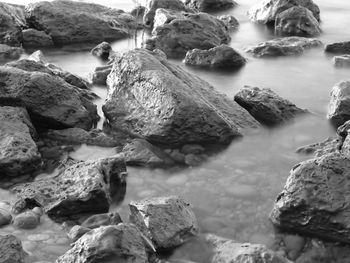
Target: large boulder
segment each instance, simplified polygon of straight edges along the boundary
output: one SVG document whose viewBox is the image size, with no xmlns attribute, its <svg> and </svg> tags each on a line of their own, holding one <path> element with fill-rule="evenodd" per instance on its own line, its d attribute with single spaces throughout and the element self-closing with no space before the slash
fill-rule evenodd
<svg viewBox="0 0 350 263">
<path fill-rule="evenodd" d="M 0 43 L 5 44 L 12 46 L 20 46 L 22 39 L 21 29 L 26 26 L 26 23 L 24 15 L 24 6 L 14 5 L 8 4 L 0 1 L 0 15 L 1 19 L 0 28 Z"/>
<path fill-rule="evenodd" d="M 273 223 L 280 228 L 299 232 L 300 234 L 316 236 L 328 240 L 350 243 L 350 231 L 349 220 L 350 209 L 348 205 L 350 201 L 350 195 L 348 190 L 350 186 L 350 159 L 344 155 L 339 153 L 332 153 L 320 157 L 303 162 L 295 166 L 291 171 L 283 191 L 277 198 L 270 216 Z"/>
<path fill-rule="evenodd" d="M 224 22 L 223 22 L 217 18 L 206 13 L 198 13 L 192 14 L 190 13 L 169 11 L 164 9 L 158 9 L 156 13 L 155 22 L 157 25 L 152 32 L 153 36 L 145 42 L 145 47 L 150 50 L 159 49 L 166 53 L 167 57 L 181 57 L 185 56 L 186 52 L 195 48 L 202 49 L 209 49 L 219 45 L 228 43 L 230 39 L 229 31 Z"/>
<path fill-rule="evenodd" d="M 235 1 L 231 0 L 186 0 L 185 3 L 188 7 L 202 12 L 214 11 L 219 10 L 226 9 L 234 7 L 234 6 L 238 4 Z"/>
<path fill-rule="evenodd" d="M 156 249 L 169 249 L 181 245 L 198 233 L 198 223 L 193 211 L 189 204 L 184 201 L 181 198 L 174 196 L 168 197 L 160 197 L 152 198 L 137 202 L 132 202 L 129 204 L 130 212 L 130 219 L 154 244 Z"/>
<path fill-rule="evenodd" d="M 0 44 L 0 60 L 14 60 L 19 58 L 24 52 L 24 50 L 20 47 L 12 47 L 4 44 Z"/>
<path fill-rule="evenodd" d="M 26 255 L 27 255 L 23 249 L 21 241 L 16 237 L 12 235 L 7 235 L 3 236 L 0 236 L 0 263 L 24 263 Z"/>
<path fill-rule="evenodd" d="M 35 129 L 32 125 L 31 121 L 27 112 L 24 108 L 14 107 L 0 107 L 0 150 L 0 173 L 2 177 L 9 176 L 15 176 L 32 172 L 39 168 L 41 163 L 41 158 L 36 145 L 33 139 L 36 135 Z"/>
<path fill-rule="evenodd" d="M 114 158 L 103 159 L 92 161 L 80 162 L 70 166 L 53 178 L 45 178 L 29 183 L 17 186 L 13 189 L 16 193 L 18 198 L 17 204 L 25 203 L 21 205 L 22 209 L 27 208 L 32 208 L 33 205 L 42 207 L 45 213 L 54 220 L 58 222 L 69 219 L 76 220 L 86 213 L 88 215 L 108 212 L 112 198 L 118 194 L 121 186 L 125 179 L 126 169 L 125 164 L 123 159 L 116 157 Z"/>
<path fill-rule="evenodd" d="M 290 121 L 299 115 L 304 114 L 308 111 L 298 108 L 296 105 L 278 95 L 270 89 L 265 88 L 263 89 L 256 87 L 245 86 L 244 88 L 240 89 L 234 97 L 235 101 L 244 108 L 255 118 L 262 123 L 269 126 L 279 125 Z"/>
<path fill-rule="evenodd" d="M 65 0 L 56 0 L 54 1 L 44 1 L 29 4 L 26 8 L 25 13 L 26 19 L 30 27 L 46 33 L 51 36 L 55 45 L 59 45 L 88 42 L 97 43 L 106 40 L 114 40 L 124 38 L 130 35 L 131 29 L 135 28 L 136 23 L 134 17 L 119 10 L 110 8 L 96 4 Z"/>
<path fill-rule="evenodd" d="M 350 54 L 350 41 L 345 41 L 343 42 L 339 42 L 326 45 L 325 50 L 325 52 L 332 53 L 349 54 Z"/>
<path fill-rule="evenodd" d="M 102 108 L 111 126 L 118 130 L 123 130 L 129 134 L 133 134 L 137 137 L 142 137 L 154 144 L 164 144 L 168 146 L 195 143 L 227 143 L 247 129 L 259 127 L 258 123 L 242 108 L 238 104 L 215 91 L 211 85 L 196 76 L 185 71 L 180 67 L 168 62 L 162 55 L 142 49 L 136 49 L 125 53 L 114 62 L 113 70 L 108 78 L 109 91 L 106 103 Z"/>
<path fill-rule="evenodd" d="M 337 127 L 341 125 L 347 121 L 348 120 L 350 120 L 350 81 L 343 81 L 341 82 L 336 84 L 332 89 L 330 102 L 328 108 L 327 118 Z"/>
<path fill-rule="evenodd" d="M 300 6 L 295 6 L 284 11 L 277 15 L 275 25 L 275 32 L 280 35 L 295 36 L 304 36 L 309 37 L 318 36 L 321 32 L 320 28 L 319 23 L 310 10 L 304 7 Z"/>
<path fill-rule="evenodd" d="M 50 47 L 54 45 L 53 41 L 51 36 L 47 34 L 43 31 L 39 31 L 35 29 L 31 28 L 27 29 L 24 29 L 22 32 L 23 41 L 23 46 L 27 48 L 36 47 Z"/>
<path fill-rule="evenodd" d="M 85 234 L 73 244 L 72 248 L 56 260 L 56 263 L 70 263 L 74 262 L 85 263 L 102 263 L 119 262 L 142 263 L 148 263 L 146 248 L 141 233 L 135 226 L 122 223 L 118 225 L 104 226 L 92 230 Z"/>
<path fill-rule="evenodd" d="M 307 49 L 323 45 L 321 41 L 317 39 L 301 37 L 285 37 L 283 38 L 279 38 L 260 43 L 260 44 L 247 49 L 247 51 L 258 57 L 266 57 L 282 56 L 299 55 L 303 53 Z"/>
</svg>

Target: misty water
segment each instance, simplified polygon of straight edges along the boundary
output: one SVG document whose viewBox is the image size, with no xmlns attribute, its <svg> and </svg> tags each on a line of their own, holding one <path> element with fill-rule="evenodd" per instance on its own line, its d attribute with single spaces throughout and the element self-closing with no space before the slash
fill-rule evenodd
<svg viewBox="0 0 350 263">
<path fill-rule="evenodd" d="M 270 88 L 283 97 L 287 98 L 298 106 L 309 110 L 313 113 L 280 128 L 270 129 L 263 129 L 246 136 L 242 140 L 233 142 L 224 152 L 212 157 L 205 163 L 198 167 L 172 170 L 135 168 L 128 167 L 127 192 L 123 203 L 112 205 L 111 210 L 119 211 L 125 221 L 129 211 L 127 205 L 130 201 L 149 197 L 173 194 L 180 195 L 193 206 L 203 233 L 210 232 L 242 242 L 260 243 L 272 246 L 274 239 L 274 230 L 268 218 L 276 196 L 282 189 L 290 170 L 295 164 L 308 158 L 294 153 L 298 147 L 320 141 L 336 133 L 327 121 L 326 114 L 332 86 L 336 83 L 350 78 L 350 69 L 334 68 L 332 61 L 332 57 L 324 53 L 322 47 L 310 50 L 299 56 L 272 58 L 254 58 L 243 51 L 250 46 L 274 38 L 273 32 L 263 26 L 251 23 L 246 14 L 247 10 L 259 0 L 237 0 L 240 6 L 217 14 L 232 14 L 241 22 L 238 31 L 232 32 L 231 46 L 242 53 L 249 60 L 245 67 L 236 72 L 206 70 L 187 67 L 179 60 L 172 61 L 209 82 L 219 91 L 226 94 L 231 98 L 243 85 L 249 85 Z M 35 230 L 17 230 L 10 226 L 0 229 L 0 234 L 11 233 L 21 238 L 25 248 L 31 256 L 31 261 L 43 260 L 52 262 L 69 248 L 69 241 L 60 226 L 51 222 L 48 218 L 43 218 L 41 225 Z M 320 38 L 325 44 L 337 41 L 350 40 L 350 0 L 315 0 L 320 7 L 323 33 Z M 81 46 L 71 48 L 64 48 L 43 51 L 49 61 L 72 73 L 85 77 L 102 63 Z M 112 148 L 93 147 L 84 145 L 71 155 L 76 159 L 87 160 L 114 155 L 116 151 Z M 104 0 L 94 2 L 128 11 L 136 5 L 130 0 L 118 0 L 112 1 Z M 135 48 L 142 40 L 130 39 L 113 42 L 113 49 L 120 52 Z M 96 101 L 100 109 L 107 91 L 106 87 L 94 87 L 93 91 L 103 98 Z M 0 193 L 1 200 L 14 199 L 8 192 L 4 190 Z M 7 1 L 24 4 L 31 1 Z"/>
</svg>

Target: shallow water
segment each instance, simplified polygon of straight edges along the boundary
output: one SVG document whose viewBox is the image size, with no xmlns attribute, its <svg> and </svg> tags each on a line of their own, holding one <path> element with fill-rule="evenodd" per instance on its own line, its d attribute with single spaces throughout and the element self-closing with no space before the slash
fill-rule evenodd
<svg viewBox="0 0 350 263">
<path fill-rule="evenodd" d="M 249 59 L 247 65 L 237 72 L 223 72 L 202 70 L 184 66 L 179 60 L 174 62 L 205 79 L 221 92 L 231 97 L 244 85 L 254 85 L 260 87 L 268 87 L 301 107 L 309 109 L 314 115 L 298 119 L 293 123 L 277 129 L 267 130 L 247 136 L 242 140 L 234 143 L 225 151 L 210 159 L 200 167 L 169 171 L 128 168 L 127 192 L 123 204 L 111 207 L 120 211 L 123 218 L 127 219 L 127 204 L 132 200 L 153 196 L 173 194 L 180 195 L 193 205 L 200 222 L 202 232 L 211 232 L 243 242 L 247 241 L 272 245 L 273 241 L 273 229 L 268 217 L 276 195 L 280 192 L 293 165 L 307 158 L 296 154 L 295 150 L 301 146 L 322 140 L 335 134 L 325 117 L 331 88 L 337 82 L 350 78 L 350 70 L 334 68 L 330 57 L 325 54 L 321 47 L 305 52 L 302 56 L 267 59 L 256 59 L 245 53 L 244 49 L 249 46 L 275 37 L 265 27 L 252 24 L 246 16 L 247 9 L 259 0 L 237 0 L 240 6 L 223 13 L 236 15 L 241 24 L 238 32 L 233 32 L 231 46 L 240 51 Z M 350 40 L 350 0 L 315 0 L 320 7 L 323 33 L 319 38 L 325 43 Z M 46 217 L 41 227 L 31 232 L 23 231 L 17 234 L 26 242 L 35 234 L 49 231 L 50 239 L 26 243 L 27 249 L 32 255 L 32 260 L 47 260 L 52 261 L 68 247 L 68 241 L 64 239 L 65 235 L 58 225 L 51 223 Z M 58 50 L 45 51 L 48 60 L 66 70 L 81 76 L 85 76 L 101 63 L 86 51 L 70 51 Z M 84 160 L 113 155 L 114 149 L 84 146 L 73 153 L 72 157 Z M 104 0 L 96 2 L 118 8 L 129 10 L 135 5 L 131 0 L 108 1 Z M 114 50 L 121 51 L 135 48 L 135 42 L 131 38 L 113 43 Z M 102 97 L 107 93 L 104 87 L 94 87 L 94 91 Z M 12 197 L 5 191 L 0 191 L 0 199 L 8 199 Z M 15 231 L 10 227 L 0 229 L 0 234 Z M 19 1 L 13 0 L 13 3 L 29 3 L 27 0 Z M 96 102 L 100 106 L 104 103 L 102 98 Z M 52 248 L 58 246 L 57 250 Z"/>
</svg>

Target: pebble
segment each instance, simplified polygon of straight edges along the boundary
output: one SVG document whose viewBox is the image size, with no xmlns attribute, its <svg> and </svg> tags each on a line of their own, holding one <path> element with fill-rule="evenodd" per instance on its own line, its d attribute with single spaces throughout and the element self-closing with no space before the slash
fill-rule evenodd
<svg viewBox="0 0 350 263">
<path fill-rule="evenodd" d="M 49 239 L 50 237 L 49 235 L 45 234 L 33 234 L 35 235 L 30 235 L 28 236 L 28 240 L 33 241 L 44 241 Z"/>
<path fill-rule="evenodd" d="M 32 211 L 26 211 L 26 212 L 19 214 L 14 218 L 13 223 L 16 227 L 23 229 L 32 229 L 36 228 L 39 224 L 40 222 L 40 218 L 37 214 Z"/>
<path fill-rule="evenodd" d="M 185 175 L 177 175 L 173 176 L 166 180 L 166 183 L 169 185 L 175 186 L 176 185 L 181 185 L 185 184 L 188 180 L 188 177 Z"/>
</svg>

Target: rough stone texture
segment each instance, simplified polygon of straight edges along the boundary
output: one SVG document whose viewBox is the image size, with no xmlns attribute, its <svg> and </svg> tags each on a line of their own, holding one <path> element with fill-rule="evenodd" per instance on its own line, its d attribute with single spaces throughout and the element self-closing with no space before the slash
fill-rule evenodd
<svg viewBox="0 0 350 263">
<path fill-rule="evenodd" d="M 129 206 L 131 214 L 130 219 L 149 239 L 153 241 L 156 248 L 161 249 L 166 249 L 178 246 L 184 243 L 198 233 L 198 224 L 193 211 L 189 204 L 185 202 L 180 198 L 175 196 L 168 197 L 164 197 L 152 198 L 137 202 L 131 202 Z"/>
<path fill-rule="evenodd" d="M 94 71 L 89 76 L 89 80 L 92 84 L 97 85 L 106 85 L 108 75 L 109 75 L 112 69 L 112 65 L 105 65 L 107 66 L 96 67 Z"/>
<path fill-rule="evenodd" d="M 231 8 L 237 5 L 237 3 L 235 1 L 231 0 L 186 0 L 185 3 L 187 7 L 203 12 L 207 12 L 214 11 Z"/>
<path fill-rule="evenodd" d="M 350 67 L 350 55 L 339 55 L 341 56 L 336 56 L 333 58 L 333 62 L 336 67 Z"/>
<path fill-rule="evenodd" d="M 312 154 L 316 157 L 320 157 L 326 154 L 327 154 L 340 151 L 343 142 L 341 138 L 333 138 L 331 137 L 321 142 L 315 143 L 301 147 L 296 150 L 296 153 L 303 154 L 307 155 Z"/>
<path fill-rule="evenodd" d="M 246 59 L 240 54 L 232 48 L 226 45 L 220 45 L 220 46 L 212 48 L 208 50 L 204 50 L 196 49 L 186 52 L 185 63 L 189 65 L 208 67 L 221 68 L 237 68 L 241 67 L 246 64 Z"/>
<path fill-rule="evenodd" d="M 116 158 L 102 159 L 94 161 L 80 162 L 65 169 L 63 172 L 52 178 L 46 178 L 18 186 L 14 188 L 19 201 L 24 201 L 23 207 L 32 208 L 31 206 L 37 206 L 42 207 L 49 217 L 58 222 L 68 219 L 75 219 L 83 214 L 89 214 L 104 213 L 108 212 L 110 203 L 112 199 L 118 192 L 121 185 L 125 179 L 126 169 L 124 159 Z"/>
<path fill-rule="evenodd" d="M 154 144 L 166 144 L 167 146 L 206 142 L 227 143 L 247 129 L 259 127 L 258 123 L 242 108 L 238 104 L 215 91 L 213 87 L 196 76 L 186 72 L 180 67 L 168 62 L 165 58 L 157 53 L 141 49 L 136 49 L 125 53 L 115 61 L 113 69 L 108 79 L 109 88 L 107 101 L 103 108 L 106 117 L 114 129 L 124 130 L 138 137 L 142 137 Z"/>
<path fill-rule="evenodd" d="M 26 7 L 25 14 L 29 26 L 36 29 L 44 32 L 51 36 L 55 45 L 60 45 L 77 43 L 90 42 L 96 43 L 97 42 L 119 39 L 127 37 L 135 26 L 135 18 L 129 14 L 124 13 L 123 11 L 106 7 L 96 4 L 64 0 L 56 1 L 44 1 L 30 4 Z"/>
<path fill-rule="evenodd" d="M 209 49 L 219 45 L 228 43 L 230 39 L 229 31 L 224 22 L 206 13 L 196 13 L 194 14 L 182 12 L 182 13 L 169 11 L 164 9 L 158 9 L 156 13 L 155 21 L 161 20 L 165 22 L 161 26 L 159 21 L 156 26 L 152 33 L 153 34 L 152 38 L 146 40 L 145 47 L 150 50 L 159 49 L 166 53 L 167 57 L 183 57 L 187 51 L 197 48 L 200 49 Z M 156 17 L 161 15 L 166 17 L 166 19 L 159 19 Z"/>
<path fill-rule="evenodd" d="M 11 204 L 9 202 L 5 201 L 0 201 L 0 227 L 2 227 L 11 223 L 12 219 L 11 210 Z"/>
<path fill-rule="evenodd" d="M 277 16 L 282 12 L 292 7 L 296 6 L 300 6 L 304 7 L 308 9 L 312 12 L 314 17 L 320 22 L 320 10 L 318 6 L 311 0 L 262 0 L 261 2 L 255 5 L 249 10 L 248 14 L 250 19 L 255 22 L 267 24 L 275 22 Z"/>
<path fill-rule="evenodd" d="M 2 66 L 0 69 L 0 80 L 2 84 L 0 91 L 0 105 L 18 105 L 26 107 L 32 120 L 35 125 L 53 128 L 61 128 L 76 127 L 86 129 L 90 129 L 98 118 L 96 107 L 92 102 L 86 99 L 75 89 L 70 85 L 61 79 L 41 72 L 30 72 L 7 66 Z"/>
<path fill-rule="evenodd" d="M 116 212 L 112 213 L 108 213 L 100 214 L 93 215 L 88 218 L 82 222 L 81 226 L 86 228 L 93 229 L 100 227 L 100 226 L 117 225 L 122 222 L 120 215 Z"/>
<path fill-rule="evenodd" d="M 22 6 L 9 4 L 0 2 L 0 15 L 1 19 L 0 28 L 0 44 L 6 44 L 12 46 L 20 46 L 22 38 L 21 32 L 21 28 L 26 26 L 26 22 L 24 16 L 24 7 Z"/>
<path fill-rule="evenodd" d="M 233 30 L 237 29 L 239 26 L 239 22 L 234 16 L 230 15 L 224 15 L 217 17 L 217 18 L 223 22 L 224 22 L 224 23 L 228 29 Z"/>
<path fill-rule="evenodd" d="M 50 35 L 46 34 L 44 31 L 39 31 L 35 29 L 29 28 L 31 29 L 24 29 L 22 32 L 23 40 L 22 40 L 24 48 L 25 47 L 49 47 L 54 45 L 53 41 Z"/>
<path fill-rule="evenodd" d="M 346 41 L 342 42 L 339 42 L 326 45 L 325 50 L 325 52 L 331 53 L 350 54 L 350 41 Z"/>
<path fill-rule="evenodd" d="M 337 129 L 337 132 L 340 137 L 341 135 L 342 141 L 342 145 L 338 148 L 340 148 L 342 153 L 346 156 L 350 158 L 350 121 L 347 121 L 341 126 Z"/>
<path fill-rule="evenodd" d="M 24 263 L 26 254 L 23 249 L 22 246 L 21 241 L 16 237 L 12 235 L 7 235 L 3 236 L 0 236 L 0 263 Z"/>
<path fill-rule="evenodd" d="M 0 60 L 14 60 L 19 58 L 24 52 L 24 51 L 22 48 L 18 47 L 12 47 L 4 44 L 0 44 Z"/>
<path fill-rule="evenodd" d="M 93 55 L 100 58 L 104 60 L 108 60 L 110 53 L 112 50 L 112 49 L 111 45 L 107 42 L 102 42 L 91 50 L 92 55 Z"/>
<path fill-rule="evenodd" d="M 240 89 L 234 97 L 235 101 L 244 108 L 256 119 L 262 123 L 269 126 L 280 125 L 284 123 L 288 122 L 292 120 L 299 115 L 307 113 L 307 110 L 301 109 L 291 102 L 281 97 L 274 92 L 270 89 L 266 88 L 261 89 L 257 87 L 245 86 L 244 88 Z"/>
<path fill-rule="evenodd" d="M 247 52 L 252 52 L 256 57 L 275 56 L 283 56 L 298 55 L 303 53 L 307 49 L 323 45 L 321 41 L 317 39 L 300 37 L 285 37 L 283 38 L 279 38 L 264 42 L 261 43 L 256 46 L 247 49 Z"/>
<path fill-rule="evenodd" d="M 330 104 L 329 102 L 327 118 L 337 127 L 338 127 L 343 124 L 348 120 L 350 120 L 350 81 L 343 81 L 339 83 L 338 83 L 332 88 L 331 95 Z"/>
<path fill-rule="evenodd" d="M 70 263 L 74 262 L 85 263 L 98 263 L 119 262 L 142 263 L 148 263 L 146 251 L 141 234 L 135 226 L 126 224 L 120 224 L 116 226 L 105 226 L 92 230 L 84 235 L 74 243 L 73 247 L 62 256 L 57 259 L 56 263 Z"/>
<path fill-rule="evenodd" d="M 291 171 L 283 191 L 276 199 L 273 210 L 270 216 L 274 224 L 284 229 L 290 229 L 302 233 L 303 235 L 307 234 L 330 240 L 350 243 L 349 208 L 347 205 L 350 197 L 349 191 L 350 161 L 347 157 L 339 153 L 331 153 L 318 158 L 309 160 L 296 165 Z"/>
<path fill-rule="evenodd" d="M 295 6 L 284 11 L 277 15 L 275 25 L 275 32 L 280 35 L 295 36 L 299 36 L 312 37 L 317 36 L 321 33 L 321 29 L 319 23 L 313 15 L 311 11 L 304 7 L 300 6 Z"/>
<path fill-rule="evenodd" d="M 85 234 L 92 230 L 89 228 L 83 227 L 79 225 L 75 225 L 70 229 L 68 233 L 68 237 L 75 242 L 76 241 Z"/>
<path fill-rule="evenodd" d="M 0 150 L 0 173 L 2 177 L 11 176 L 16 176 L 32 172 L 39 168 L 41 163 L 41 158 L 36 145 L 33 139 L 36 135 L 36 131 L 31 122 L 28 113 L 24 108 L 14 107 L 0 107 Z"/>
</svg>

